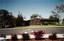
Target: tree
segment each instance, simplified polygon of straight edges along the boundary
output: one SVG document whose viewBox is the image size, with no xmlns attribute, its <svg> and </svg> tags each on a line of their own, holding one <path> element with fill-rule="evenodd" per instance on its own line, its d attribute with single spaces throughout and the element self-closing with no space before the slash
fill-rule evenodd
<svg viewBox="0 0 64 41">
<path fill-rule="evenodd" d="M 13 27 L 17 26 L 16 25 L 16 18 L 14 16 L 10 15 L 8 17 L 8 21 L 10 22 L 7 22 L 7 26 L 8 24 L 10 28 Z"/>
<path fill-rule="evenodd" d="M 62 24 L 62 22 L 64 14 L 63 15 L 64 11 L 64 4 L 63 3 L 61 4 L 56 6 L 56 7 L 57 14 L 58 12 L 61 17 L 60 18 L 60 24 Z"/>
<path fill-rule="evenodd" d="M 59 23 L 62 24 L 62 22 L 64 14 L 63 15 L 64 11 L 64 4 L 63 3 L 61 4 L 56 6 L 54 12 L 52 13 L 57 13 L 55 14 L 59 15 Z"/>
<path fill-rule="evenodd" d="M 14 27 L 12 26 L 13 24 L 12 23 L 14 23 L 15 24 L 15 22 L 12 22 L 14 20 L 14 17 L 12 15 L 10 15 L 10 13 L 7 10 L 2 9 L 0 10 L 0 26 L 1 28 Z M 13 20 L 10 19 L 13 19 Z M 11 22 L 12 22 L 12 23 Z"/>
<path fill-rule="evenodd" d="M 52 15 L 50 15 L 49 19 L 54 20 L 59 24 L 59 19 L 60 15 L 53 11 L 51 11 L 52 13 Z"/>
<path fill-rule="evenodd" d="M 59 4 L 61 5 L 57 5 L 56 8 L 57 12 L 60 13 L 64 12 L 64 4 Z"/>
<path fill-rule="evenodd" d="M 18 14 L 18 16 L 16 20 L 16 26 L 23 26 L 24 25 L 23 20 L 24 22 L 22 14 Z"/>
<path fill-rule="evenodd" d="M 62 23 L 64 26 L 64 17 Z"/>
<path fill-rule="evenodd" d="M 6 10 L 2 9 L 0 11 L 0 16 L 4 16 L 3 15 L 5 16 L 9 14 L 10 13 Z"/>
</svg>

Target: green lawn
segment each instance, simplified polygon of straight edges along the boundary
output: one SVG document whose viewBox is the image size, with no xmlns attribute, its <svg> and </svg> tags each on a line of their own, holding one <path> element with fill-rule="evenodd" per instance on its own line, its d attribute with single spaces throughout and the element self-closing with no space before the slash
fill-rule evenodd
<svg viewBox="0 0 64 41">
<path fill-rule="evenodd" d="M 46 28 L 55 27 L 59 28 L 57 27 L 64 27 L 64 26 L 60 26 L 52 25 L 41 25 L 43 26 L 39 25 L 32 25 L 30 26 L 20 26 L 15 28 L 18 28 L 27 29 L 31 28 L 29 29 L 34 28 Z"/>
</svg>

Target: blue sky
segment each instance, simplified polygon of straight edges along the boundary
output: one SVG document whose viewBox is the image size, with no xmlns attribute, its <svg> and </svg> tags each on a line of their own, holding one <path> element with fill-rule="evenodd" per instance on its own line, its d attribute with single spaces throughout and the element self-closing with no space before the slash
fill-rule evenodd
<svg viewBox="0 0 64 41">
<path fill-rule="evenodd" d="M 38 14 L 45 18 L 49 17 L 51 14 L 51 10 L 53 10 L 57 4 L 60 4 L 62 0 L 0 0 L 0 9 L 4 9 L 8 10 L 8 11 L 13 13 L 14 16 L 17 16 L 18 15 L 18 11 L 22 12 L 22 15 L 27 18 L 31 18 L 29 17 L 33 14 Z"/>
</svg>

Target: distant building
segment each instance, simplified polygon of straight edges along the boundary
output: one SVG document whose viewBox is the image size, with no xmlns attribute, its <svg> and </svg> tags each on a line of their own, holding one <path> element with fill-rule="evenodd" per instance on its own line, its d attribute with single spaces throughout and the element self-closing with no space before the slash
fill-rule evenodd
<svg viewBox="0 0 64 41">
<path fill-rule="evenodd" d="M 36 19 L 32 19 L 30 23 L 30 25 L 40 25 L 41 23 L 41 19 L 35 18 Z"/>
<path fill-rule="evenodd" d="M 58 24 L 58 20 L 52 19 L 47 19 L 49 18 L 45 19 L 47 18 L 36 17 L 35 18 L 29 19 L 24 19 L 23 24 L 23 26 L 35 25 L 46 25 L 51 24 L 49 25 L 54 25 Z"/>
<path fill-rule="evenodd" d="M 30 25 L 46 25 L 50 24 L 53 25 L 58 24 L 58 20 L 51 19 L 47 19 L 39 18 L 35 18 L 31 20 L 30 21 Z"/>
<path fill-rule="evenodd" d="M 41 17 L 37 17 L 30 20 L 30 25 L 41 25 L 42 23 L 41 19 L 43 19 Z"/>
</svg>

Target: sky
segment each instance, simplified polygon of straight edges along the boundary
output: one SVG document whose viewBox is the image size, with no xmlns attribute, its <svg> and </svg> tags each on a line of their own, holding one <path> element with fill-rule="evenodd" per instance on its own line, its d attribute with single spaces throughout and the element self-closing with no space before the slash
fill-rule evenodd
<svg viewBox="0 0 64 41">
<path fill-rule="evenodd" d="M 13 12 L 12 13 L 16 18 L 17 16 L 19 13 L 19 12 L 22 13 L 23 17 L 27 18 L 31 18 L 29 17 L 33 14 L 38 14 L 42 16 L 43 18 L 47 18 L 52 14 L 51 11 L 54 10 L 55 6 L 61 3 L 62 0 L 0 0 L 0 9 L 5 9 L 9 11 L 9 12 Z"/>
</svg>

